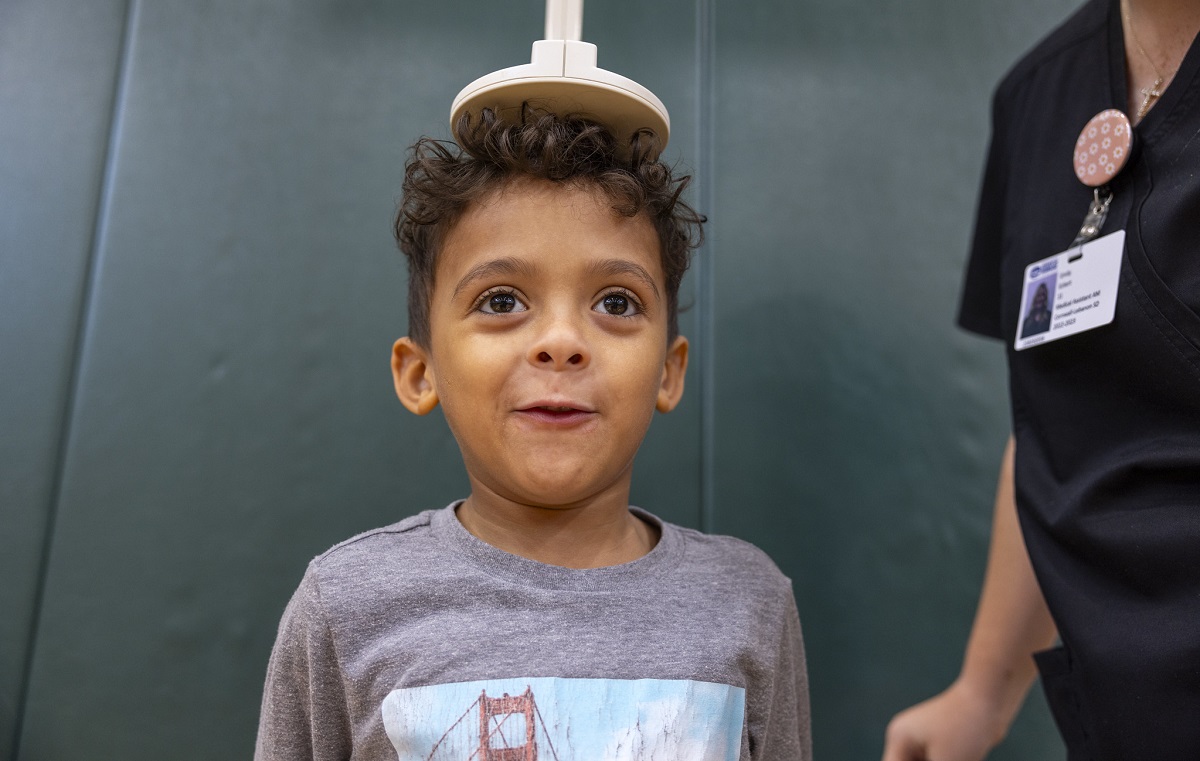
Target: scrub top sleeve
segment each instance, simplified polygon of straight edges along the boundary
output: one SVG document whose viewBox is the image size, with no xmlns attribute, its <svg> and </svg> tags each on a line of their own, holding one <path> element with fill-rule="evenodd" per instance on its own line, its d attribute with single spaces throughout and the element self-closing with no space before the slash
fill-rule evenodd
<svg viewBox="0 0 1200 761">
<path fill-rule="evenodd" d="M 1000 96 L 998 91 L 992 102 L 992 132 L 978 205 L 972 244 L 962 287 L 958 318 L 958 324 L 965 329 L 988 337 L 1003 338 L 1000 274 L 1005 210 L 1006 164 L 1003 135 L 998 126 L 1004 123 Z"/>
</svg>

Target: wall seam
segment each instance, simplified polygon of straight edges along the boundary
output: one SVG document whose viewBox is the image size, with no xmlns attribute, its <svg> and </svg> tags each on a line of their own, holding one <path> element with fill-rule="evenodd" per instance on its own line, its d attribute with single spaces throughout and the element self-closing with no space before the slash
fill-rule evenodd
<svg viewBox="0 0 1200 761">
<path fill-rule="evenodd" d="M 712 532 L 716 527 L 715 488 L 715 355 L 713 283 L 715 265 L 712 240 L 712 222 L 708 222 L 705 243 L 697 253 L 696 286 L 699 380 L 701 402 L 700 425 L 700 506 L 699 525 L 703 531 Z M 715 159 L 714 140 L 713 74 L 715 37 L 714 20 L 714 0 L 696 0 L 696 53 L 697 79 L 696 120 L 698 140 L 698 207 L 702 213 L 709 214 L 712 209 Z"/>
<path fill-rule="evenodd" d="M 33 608 L 26 640 L 26 656 L 22 671 L 14 720 L 11 759 L 18 761 L 26 716 L 26 708 L 39 636 L 51 556 L 60 508 L 67 457 L 71 442 L 81 381 L 83 358 L 91 328 L 100 249 L 106 236 L 130 65 L 134 29 L 138 10 L 138 0 L 126 0 L 124 19 L 110 109 L 109 126 L 100 185 L 98 191 L 80 298 L 61 425 L 55 456 L 40 558 L 33 598 Z"/>
</svg>

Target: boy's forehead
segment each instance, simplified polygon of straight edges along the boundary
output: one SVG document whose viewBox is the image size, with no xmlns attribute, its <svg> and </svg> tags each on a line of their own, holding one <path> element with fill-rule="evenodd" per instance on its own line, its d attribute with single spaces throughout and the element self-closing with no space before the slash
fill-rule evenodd
<svg viewBox="0 0 1200 761">
<path fill-rule="evenodd" d="M 437 262 L 438 275 L 458 269 L 471 260 L 493 256 L 521 256 L 542 249 L 555 249 L 563 260 L 601 254 L 644 259 L 657 279 L 662 277 L 659 237 L 648 215 L 625 216 L 614 210 L 614 202 L 597 183 L 582 181 L 556 182 L 539 178 L 519 176 L 507 179 L 491 192 L 470 203 L 444 235 Z"/>
</svg>

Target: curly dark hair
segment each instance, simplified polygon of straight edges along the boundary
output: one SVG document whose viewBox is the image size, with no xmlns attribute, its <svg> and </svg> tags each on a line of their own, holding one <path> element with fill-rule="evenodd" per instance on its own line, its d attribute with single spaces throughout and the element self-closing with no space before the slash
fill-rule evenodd
<svg viewBox="0 0 1200 761">
<path fill-rule="evenodd" d="M 472 202 L 479 201 L 518 175 L 596 187 L 610 200 L 614 211 L 629 218 L 644 212 L 656 228 L 661 245 L 661 261 L 666 278 L 669 339 L 678 335 L 678 288 L 690 262 L 691 252 L 701 243 L 705 218 L 680 198 L 691 179 L 688 175 L 674 177 L 671 168 L 659 160 L 660 144 L 651 130 L 637 130 L 625 145 L 620 144 L 605 126 L 578 116 L 561 116 L 524 106 L 518 122 L 503 122 L 488 108 L 475 121 L 465 114 L 455 126 L 457 143 L 422 137 L 412 148 L 406 167 L 402 198 L 395 221 L 395 237 L 409 264 L 409 337 L 428 348 L 430 336 L 429 311 L 438 252 L 442 240 Z"/>
</svg>

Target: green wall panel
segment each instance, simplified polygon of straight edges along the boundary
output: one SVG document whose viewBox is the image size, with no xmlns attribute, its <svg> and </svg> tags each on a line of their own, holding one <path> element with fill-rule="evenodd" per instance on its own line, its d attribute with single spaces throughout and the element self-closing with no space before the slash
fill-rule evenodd
<svg viewBox="0 0 1200 761">
<path fill-rule="evenodd" d="M 1065 15 L 1072 3 L 970 4 L 828 0 L 821 2 L 718 3 L 715 28 L 714 137 L 715 480 L 716 530 L 738 534 L 766 548 L 794 580 L 809 651 L 816 755 L 840 759 L 876 758 L 885 726 L 892 713 L 943 688 L 956 675 L 982 574 L 995 474 L 1007 428 L 1005 373 L 999 346 L 961 334 L 952 325 L 986 139 L 991 88 L 1020 52 Z M 1035 696 L 1021 725 L 995 758 L 1062 757 L 1048 714 Z"/>
<path fill-rule="evenodd" d="M 8 757 L 18 716 L 46 534 L 53 523 L 53 502 L 64 411 L 70 396 L 72 364 L 104 166 L 125 11 L 124 1 L 86 3 L 13 0 L 0 4 L 0 396 L 0 600 L 0 758 Z"/>
</svg>

